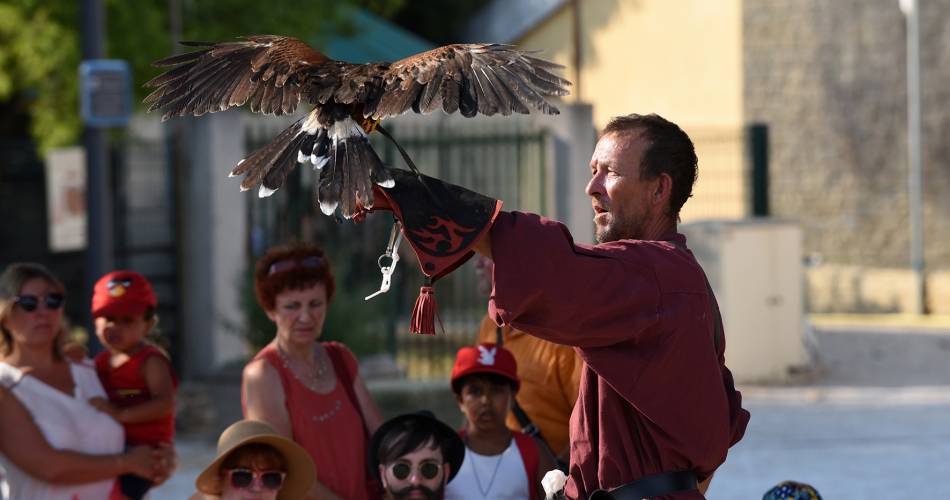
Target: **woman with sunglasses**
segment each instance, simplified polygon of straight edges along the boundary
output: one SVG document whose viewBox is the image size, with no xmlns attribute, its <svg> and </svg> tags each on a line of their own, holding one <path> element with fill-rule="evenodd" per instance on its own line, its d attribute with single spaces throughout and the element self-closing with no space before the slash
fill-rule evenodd
<svg viewBox="0 0 950 500">
<path fill-rule="evenodd" d="M 346 347 L 337 342 L 319 342 L 328 306 L 333 296 L 335 284 L 330 265 L 321 248 L 312 244 L 296 244 L 272 248 L 256 263 L 255 286 L 259 303 L 276 327 L 275 337 L 244 369 L 242 383 L 242 402 L 245 418 L 268 422 L 282 435 L 299 443 L 313 458 L 318 476 L 307 498 L 362 500 L 378 497 L 378 483 L 367 474 L 366 455 L 368 436 L 381 425 L 381 415 L 358 373 L 357 360 Z"/>
<path fill-rule="evenodd" d="M 124 454 L 122 426 L 87 403 L 89 398 L 106 396 L 93 368 L 64 360 L 59 348 L 65 332 L 63 324 L 64 287 L 60 281 L 42 266 L 29 262 L 9 265 L 0 277 L 0 400 L 0 466 L 6 470 L 11 498 L 31 498 L 80 500 L 108 498 L 116 477 L 128 473 L 140 474 L 161 483 L 169 474 L 174 458 L 170 449 L 135 448 Z"/>
<path fill-rule="evenodd" d="M 192 496 L 191 500 L 298 500 L 304 497 L 311 488 L 316 476 L 313 461 L 304 449 L 292 441 L 281 436 L 268 423 L 252 420 L 241 420 L 227 428 L 219 437 L 217 458 L 196 478 L 196 488 L 200 493 Z"/>
</svg>

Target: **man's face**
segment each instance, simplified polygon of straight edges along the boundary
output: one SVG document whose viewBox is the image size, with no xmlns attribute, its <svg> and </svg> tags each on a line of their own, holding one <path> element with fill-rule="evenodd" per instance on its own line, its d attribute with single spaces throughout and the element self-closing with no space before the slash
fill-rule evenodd
<svg viewBox="0 0 950 500">
<path fill-rule="evenodd" d="M 445 462 L 440 448 L 430 441 L 418 449 L 402 456 L 392 462 L 380 465 L 380 476 L 386 491 L 386 500 L 402 500 L 406 499 L 421 500 L 442 500 L 444 496 L 444 487 L 447 482 L 450 466 Z"/>
<path fill-rule="evenodd" d="M 657 206 L 650 201 L 655 192 L 656 180 L 640 180 L 640 164 L 648 143 L 642 136 L 642 132 L 635 130 L 610 133 L 604 136 L 598 141 L 590 163 L 592 177 L 585 191 L 592 199 L 597 242 L 602 243 L 624 239 L 642 239 L 646 223 L 651 217 Z"/>
</svg>

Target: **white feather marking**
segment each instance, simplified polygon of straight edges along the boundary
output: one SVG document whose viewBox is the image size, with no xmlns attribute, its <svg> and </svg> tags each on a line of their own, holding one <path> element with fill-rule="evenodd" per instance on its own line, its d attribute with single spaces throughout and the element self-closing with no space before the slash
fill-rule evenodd
<svg viewBox="0 0 950 500">
<path fill-rule="evenodd" d="M 302 151 L 298 150 L 297 161 L 299 163 L 305 163 L 309 161 L 310 161 L 310 156 L 303 154 Z"/>
<path fill-rule="evenodd" d="M 247 159 L 241 159 L 235 166 L 229 174 L 228 176 L 229 178 L 234 177 L 236 177 L 235 170 Z"/>
<path fill-rule="evenodd" d="M 311 161 L 313 164 L 313 170 L 319 170 L 323 168 L 329 160 L 329 156 L 320 156 L 318 157 L 311 155 Z"/>
<path fill-rule="evenodd" d="M 319 203 L 321 212 L 329 216 L 333 214 L 337 210 L 338 203 L 334 202 L 326 202 L 322 200 Z"/>
<path fill-rule="evenodd" d="M 249 188 L 242 186 L 240 188 L 241 193 L 242 192 L 244 192 L 249 190 L 251 188 Z"/>
<path fill-rule="evenodd" d="M 266 187 L 262 184 L 259 189 L 258 197 L 261 198 L 269 197 L 270 196 L 276 192 L 276 189 L 270 189 Z"/>
<path fill-rule="evenodd" d="M 310 135 L 316 134 L 320 128 L 322 128 L 318 120 L 318 113 L 312 111 L 302 125 L 300 129 Z"/>
<path fill-rule="evenodd" d="M 376 184 L 384 188 L 390 188 L 394 187 L 395 184 L 394 179 L 389 179 L 379 182 Z"/>
<path fill-rule="evenodd" d="M 344 120 L 335 122 L 329 130 L 328 128 L 328 134 L 334 141 L 338 140 L 342 141 L 352 137 L 365 137 L 365 134 L 362 128 L 351 118 L 347 118 Z"/>
</svg>

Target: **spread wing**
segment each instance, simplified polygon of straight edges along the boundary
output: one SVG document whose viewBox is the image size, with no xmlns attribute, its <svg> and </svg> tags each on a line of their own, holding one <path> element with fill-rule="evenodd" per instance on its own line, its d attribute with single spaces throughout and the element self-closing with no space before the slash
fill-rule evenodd
<svg viewBox="0 0 950 500">
<path fill-rule="evenodd" d="M 155 61 L 154 66 L 173 67 L 144 84 L 157 89 L 144 99 L 150 110 L 164 109 L 163 121 L 173 116 L 199 115 L 249 103 L 253 112 L 280 115 L 294 112 L 307 86 L 307 78 L 313 68 L 329 61 L 327 57 L 296 38 L 268 35 L 242 37 L 240 41 L 219 43 L 201 42 L 181 42 L 185 45 L 202 49 Z"/>
<path fill-rule="evenodd" d="M 364 104 L 363 116 L 379 119 L 399 115 L 411 109 L 418 113 L 428 113 L 440 108 L 447 113 L 459 112 L 465 116 L 520 113 L 527 114 L 534 109 L 546 114 L 557 114 L 559 110 L 546 101 L 546 97 L 567 95 L 570 82 L 552 73 L 563 66 L 530 56 L 529 52 L 518 50 L 511 46 L 495 44 L 456 44 L 445 46 L 412 56 L 386 66 L 379 65 L 382 88 L 378 94 L 371 94 Z"/>
</svg>

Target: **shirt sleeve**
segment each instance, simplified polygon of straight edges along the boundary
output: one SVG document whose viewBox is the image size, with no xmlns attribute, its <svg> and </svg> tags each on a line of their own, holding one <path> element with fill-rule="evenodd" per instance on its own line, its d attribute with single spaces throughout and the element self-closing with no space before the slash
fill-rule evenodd
<svg viewBox="0 0 950 500">
<path fill-rule="evenodd" d="M 574 243 L 566 227 L 557 222 L 530 213 L 506 212 L 498 215 L 492 230 L 492 254 L 495 265 L 493 277 L 494 287 L 489 303 L 489 313 L 498 324 L 504 324 L 556 343 L 582 347 L 601 347 L 627 341 L 636 341 L 649 332 L 659 319 L 660 290 L 646 245 L 630 240 L 593 246 Z"/>
</svg>

